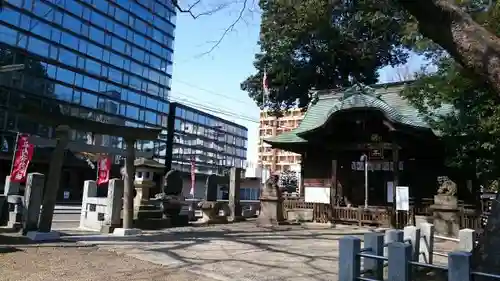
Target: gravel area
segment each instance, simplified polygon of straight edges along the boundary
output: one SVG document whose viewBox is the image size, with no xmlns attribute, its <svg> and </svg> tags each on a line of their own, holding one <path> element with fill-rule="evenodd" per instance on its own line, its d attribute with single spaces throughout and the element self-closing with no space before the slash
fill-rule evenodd
<svg viewBox="0 0 500 281">
<path fill-rule="evenodd" d="M 105 250 L 101 250 L 96 247 L 77 247 L 72 243 L 65 243 L 34 245 L 29 245 L 22 239 L 14 237 L 0 235 L 0 280 L 4 281 L 42 281 L 51 280 L 56 281 L 60 280 L 83 281 L 104 280 L 108 281 L 117 280 L 133 280 L 178 281 L 192 280 L 215 281 L 215 280 L 180 269 L 168 269 L 162 266 Z"/>
</svg>

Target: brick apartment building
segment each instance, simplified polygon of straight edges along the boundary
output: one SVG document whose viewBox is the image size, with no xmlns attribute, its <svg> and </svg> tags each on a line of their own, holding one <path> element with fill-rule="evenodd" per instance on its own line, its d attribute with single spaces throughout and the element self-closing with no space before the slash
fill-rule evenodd
<svg viewBox="0 0 500 281">
<path fill-rule="evenodd" d="M 294 153 L 277 149 L 271 149 L 271 145 L 264 143 L 264 139 L 269 137 L 276 136 L 284 132 L 286 132 L 298 127 L 304 116 L 304 112 L 299 109 L 289 109 L 279 118 L 272 116 L 266 111 L 261 111 L 260 116 L 259 136 L 258 155 L 258 159 L 264 169 L 274 172 L 281 172 L 289 170 L 300 172 L 301 155 Z"/>
</svg>

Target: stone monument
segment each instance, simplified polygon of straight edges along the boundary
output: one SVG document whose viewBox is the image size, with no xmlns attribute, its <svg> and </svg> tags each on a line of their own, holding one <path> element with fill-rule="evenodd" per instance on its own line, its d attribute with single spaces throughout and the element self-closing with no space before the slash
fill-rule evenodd
<svg viewBox="0 0 500 281">
<path fill-rule="evenodd" d="M 101 227 L 100 232 L 105 233 L 113 233 L 115 228 L 119 228 L 122 224 L 121 218 L 121 214 L 123 207 L 124 186 L 124 182 L 122 179 L 118 179 L 114 178 L 109 180 L 106 201 L 106 209 L 104 215 L 104 223 Z M 87 196 L 92 195 L 93 191 L 92 189 L 96 187 L 95 182 L 91 181 L 86 181 L 85 184 L 84 191 L 87 190 Z"/>
<path fill-rule="evenodd" d="M 26 180 L 26 185 L 24 199 L 23 222 L 23 235 L 25 235 L 30 231 L 34 231 L 38 230 L 38 226 L 40 211 L 43 195 L 45 183 L 45 175 L 38 173 L 28 173 Z"/>
<path fill-rule="evenodd" d="M 259 216 L 257 220 L 257 225 L 264 227 L 271 227 L 280 225 L 285 223 L 283 212 L 283 200 L 280 189 L 278 185 L 279 177 L 278 175 L 272 175 L 265 183 L 262 189 L 260 199 L 261 203 L 261 207 Z"/>
<path fill-rule="evenodd" d="M 219 178 L 216 174 L 212 174 L 207 177 L 205 185 L 205 201 L 213 202 L 217 201 L 218 189 Z"/>
<path fill-rule="evenodd" d="M 242 169 L 240 168 L 232 167 L 230 171 L 229 197 L 229 204 L 230 214 L 228 220 L 232 222 L 242 221 L 246 219 L 242 215 L 242 209 L 240 201 L 240 197 L 241 175 Z"/>
<path fill-rule="evenodd" d="M 157 183 L 153 180 L 155 174 L 163 172 L 165 165 L 151 159 L 139 158 L 134 160 L 135 172 L 134 185 L 136 193 L 134 200 L 134 220 L 157 218 L 161 218 L 161 213 L 155 212 L 156 208 L 154 204 L 151 202 L 150 189 L 156 186 Z"/>
<path fill-rule="evenodd" d="M 226 216 L 220 216 L 219 213 L 223 208 L 223 202 L 218 202 L 217 199 L 218 186 L 219 182 L 219 178 L 216 174 L 212 174 L 207 177 L 205 188 L 206 196 L 205 200 L 198 203 L 198 206 L 201 210 L 202 214 L 202 218 L 197 222 L 204 224 L 224 223 L 227 222 Z"/>
<path fill-rule="evenodd" d="M 434 204 L 430 207 L 433 213 L 433 223 L 435 227 L 435 232 L 438 234 L 453 237 L 457 237 L 460 229 L 460 217 L 458 204 L 458 200 L 456 196 L 457 190 L 456 184 L 446 176 L 442 176 L 437 178 L 438 186 L 437 195 L 434 196 Z"/>
<path fill-rule="evenodd" d="M 163 192 L 155 195 L 155 200 L 160 202 L 161 211 L 164 219 L 169 220 L 172 225 L 187 225 L 189 222 L 189 216 L 181 214 L 182 207 L 186 204 L 184 197 L 182 193 L 183 188 L 183 184 L 182 175 L 180 171 L 176 170 L 170 170 L 165 176 L 164 181 Z"/>
</svg>

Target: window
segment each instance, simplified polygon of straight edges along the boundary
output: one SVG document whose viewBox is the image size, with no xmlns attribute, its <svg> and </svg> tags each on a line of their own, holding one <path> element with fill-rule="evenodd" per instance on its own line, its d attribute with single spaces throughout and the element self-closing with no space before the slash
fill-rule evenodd
<svg viewBox="0 0 500 281">
<path fill-rule="evenodd" d="M 90 73 L 98 75 L 100 75 L 101 69 L 101 64 L 98 62 L 94 60 L 90 59 L 86 59 L 86 70 Z"/>
<path fill-rule="evenodd" d="M 71 102 L 73 98 L 73 89 L 69 87 L 68 87 L 58 84 L 55 88 L 55 94 L 58 98 L 58 99 L 66 101 Z"/>
<path fill-rule="evenodd" d="M 106 22 L 108 22 L 105 17 L 100 14 L 96 12 L 93 12 L 91 15 L 91 21 L 95 24 L 103 28 L 107 27 L 106 26 Z M 96 1 L 99 2 L 107 2 L 105 1 Z"/>
<path fill-rule="evenodd" d="M 137 119 L 138 119 L 139 115 L 139 109 L 136 107 L 129 105 L 127 105 L 126 116 L 130 118 Z"/>
<path fill-rule="evenodd" d="M 81 29 L 81 21 L 74 17 L 68 14 L 65 14 L 63 22 L 65 28 L 67 28 L 71 30 L 76 33 L 80 33 Z"/>
<path fill-rule="evenodd" d="M 75 73 L 69 70 L 59 67 L 58 71 L 57 72 L 57 80 L 67 83 L 71 85 L 74 83 L 75 79 Z"/>
<path fill-rule="evenodd" d="M 65 49 L 61 48 L 60 51 L 60 55 L 59 59 L 66 64 L 69 65 L 76 67 L 77 67 L 77 56 L 73 53 Z"/>
<path fill-rule="evenodd" d="M 93 27 L 90 27 L 90 38 L 95 41 L 99 43 L 104 44 L 104 32 L 100 30 Z"/>
<path fill-rule="evenodd" d="M 101 59 L 102 55 L 102 49 L 99 47 L 93 44 L 90 44 L 88 45 L 87 54 L 97 59 Z"/>
<path fill-rule="evenodd" d="M 78 45 L 79 39 L 65 32 L 64 32 L 62 37 L 61 40 L 61 44 L 65 46 L 69 47 L 73 49 L 78 50 Z"/>
<path fill-rule="evenodd" d="M 91 108 L 97 108 L 97 98 L 95 95 L 85 92 L 83 94 L 82 92 L 82 97 L 81 99 L 82 105 Z"/>
</svg>

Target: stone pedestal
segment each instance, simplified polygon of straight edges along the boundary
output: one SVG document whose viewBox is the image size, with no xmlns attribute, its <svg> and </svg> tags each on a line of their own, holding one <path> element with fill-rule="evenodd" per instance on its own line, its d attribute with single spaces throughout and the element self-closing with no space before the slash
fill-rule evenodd
<svg viewBox="0 0 500 281">
<path fill-rule="evenodd" d="M 140 183 L 136 183 L 135 186 L 136 195 L 134 198 L 134 220 L 148 219 L 153 218 L 161 218 L 161 212 L 153 212 L 157 209 L 153 203 L 150 199 L 150 189 L 154 186 L 154 182 L 142 182 Z"/>
<path fill-rule="evenodd" d="M 260 199 L 261 207 L 259 216 L 257 220 L 257 225 L 263 227 L 270 227 L 285 224 L 285 221 L 283 213 L 283 199 L 278 185 L 279 175 L 272 175 L 266 182 L 263 186 Z"/>
<path fill-rule="evenodd" d="M 257 220 L 257 225 L 261 227 L 270 227 L 285 224 L 285 220 L 283 214 L 283 199 L 276 197 L 260 197 L 261 205 L 260 213 Z"/>
<path fill-rule="evenodd" d="M 434 203 L 431 207 L 433 214 L 433 223 L 435 227 L 435 233 L 439 235 L 447 236 L 452 237 L 457 237 L 460 229 L 460 211 L 458 207 L 458 200 L 455 196 L 439 194 L 434 196 Z"/>
<path fill-rule="evenodd" d="M 134 222 L 137 228 L 139 226 L 142 228 L 147 229 L 156 228 L 156 226 L 164 228 L 165 225 L 170 225 L 171 222 L 168 218 L 168 221 L 163 220 L 163 216 L 158 204 L 157 200 L 151 200 L 151 189 L 156 186 L 155 175 L 164 171 L 165 167 L 164 165 L 151 159 L 140 158 L 133 161 L 136 168 L 134 183 L 135 191 L 134 202 L 133 200 Z M 182 178 L 177 179 L 182 182 Z"/>
<path fill-rule="evenodd" d="M 6 225 L 10 228 L 13 228 L 14 230 L 18 230 L 22 228 L 22 223 L 23 201 L 23 196 L 15 195 L 10 195 L 6 198 L 9 204 L 9 216 L 8 225 Z"/>
<path fill-rule="evenodd" d="M 227 223 L 227 217 L 225 216 L 220 216 L 219 213 L 222 208 L 222 202 L 206 201 L 202 201 L 204 202 L 200 202 L 199 207 L 200 208 L 202 213 L 202 218 L 197 222 L 204 224 L 226 223 Z"/>
</svg>

